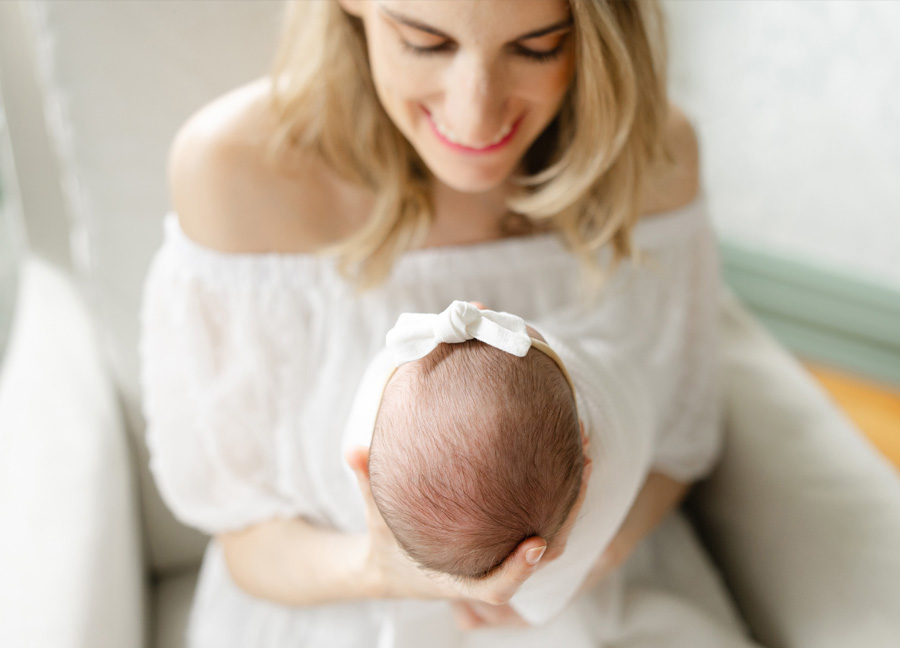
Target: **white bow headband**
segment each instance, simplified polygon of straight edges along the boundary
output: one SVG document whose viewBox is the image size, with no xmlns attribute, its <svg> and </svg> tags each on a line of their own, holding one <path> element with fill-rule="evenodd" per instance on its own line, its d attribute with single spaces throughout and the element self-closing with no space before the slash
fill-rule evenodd
<svg viewBox="0 0 900 648">
<path fill-rule="evenodd" d="M 387 333 L 386 342 L 396 366 L 419 359 L 429 354 L 441 343 L 459 343 L 472 339 L 476 339 L 516 356 L 525 357 L 532 342 L 522 318 L 508 313 L 482 310 L 467 302 L 455 301 L 440 314 L 416 313 L 405 313 L 400 315 L 394 327 Z"/>
<path fill-rule="evenodd" d="M 415 313 L 402 313 L 386 337 L 387 347 L 396 366 L 420 359 L 432 352 L 440 343 L 461 343 L 473 338 L 518 357 L 524 357 L 530 348 L 534 347 L 549 356 L 559 367 L 574 392 L 572 380 L 558 355 L 543 341 L 533 338 L 528 334 L 524 320 L 520 317 L 509 313 L 480 309 L 470 303 L 458 300 L 451 303 L 449 307 L 439 314 Z"/>
</svg>

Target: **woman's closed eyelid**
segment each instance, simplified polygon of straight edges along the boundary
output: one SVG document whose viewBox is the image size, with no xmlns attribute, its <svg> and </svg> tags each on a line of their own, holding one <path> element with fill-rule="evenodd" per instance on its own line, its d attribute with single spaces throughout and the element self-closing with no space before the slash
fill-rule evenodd
<svg viewBox="0 0 900 648">
<path fill-rule="evenodd" d="M 571 32 L 571 28 L 564 30 L 559 30 L 552 33 L 515 41 L 515 43 L 524 47 L 535 49 L 544 49 L 546 50 L 553 49 L 567 38 Z"/>
<path fill-rule="evenodd" d="M 423 37 L 417 36 L 409 36 L 401 35 L 401 39 L 411 45 L 424 48 L 444 47 L 452 42 L 451 40 L 438 38 L 428 35 Z"/>
<path fill-rule="evenodd" d="M 551 47 L 536 48 L 524 46 L 518 41 L 509 44 L 507 48 L 510 53 L 528 59 L 540 61 L 548 61 L 554 59 L 561 53 L 566 41 L 566 33 Z M 413 42 L 401 35 L 400 41 L 404 48 L 411 53 L 423 55 L 447 53 L 456 50 L 456 44 L 450 39 L 440 39 L 435 43 L 426 45 Z"/>
<path fill-rule="evenodd" d="M 452 45 L 448 40 L 434 45 L 422 46 L 424 45 L 417 45 L 409 42 L 405 39 L 401 39 L 401 43 L 404 49 L 409 52 L 421 55 L 445 53 L 452 49 Z"/>
<path fill-rule="evenodd" d="M 513 46 L 515 53 L 523 54 L 523 55 L 536 57 L 543 56 L 550 56 L 559 52 L 562 47 L 562 42 L 551 48 L 543 48 L 527 47 L 517 44 Z"/>
<path fill-rule="evenodd" d="M 388 22 L 396 31 L 402 44 L 407 51 L 416 54 L 433 54 L 449 52 L 456 49 L 456 44 L 453 39 L 443 34 L 439 34 L 412 24 L 401 23 L 389 16 L 385 16 Z M 504 48 L 511 53 L 533 59 L 542 60 L 548 60 L 560 52 L 567 38 L 571 32 L 571 28 L 564 28 L 542 34 L 509 42 Z"/>
</svg>

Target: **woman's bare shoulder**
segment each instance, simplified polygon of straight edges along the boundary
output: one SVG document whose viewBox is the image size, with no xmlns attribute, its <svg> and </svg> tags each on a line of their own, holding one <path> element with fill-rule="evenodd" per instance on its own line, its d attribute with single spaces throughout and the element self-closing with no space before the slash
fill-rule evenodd
<svg viewBox="0 0 900 648">
<path fill-rule="evenodd" d="M 226 252 L 308 252 L 334 240 L 334 214 L 327 212 L 340 205 L 338 179 L 325 166 L 310 155 L 292 154 L 290 161 L 269 156 L 268 146 L 278 124 L 269 104 L 269 79 L 263 78 L 238 88 L 205 105 L 188 119 L 175 136 L 169 152 L 168 175 L 172 205 L 186 234 L 202 245 Z"/>
<path fill-rule="evenodd" d="M 673 157 L 673 161 L 660 160 L 649 168 L 644 192 L 643 215 L 649 216 L 674 210 L 684 206 L 693 201 L 699 193 L 700 184 L 699 146 L 695 128 L 678 107 L 670 105 L 669 117 L 666 132 L 667 144 Z"/>
</svg>

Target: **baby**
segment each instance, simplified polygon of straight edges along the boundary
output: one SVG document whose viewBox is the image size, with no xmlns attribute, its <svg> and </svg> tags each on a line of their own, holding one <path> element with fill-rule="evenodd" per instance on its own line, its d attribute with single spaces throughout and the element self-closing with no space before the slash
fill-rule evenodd
<svg viewBox="0 0 900 648">
<path fill-rule="evenodd" d="M 525 538 L 538 535 L 551 544 L 571 511 L 580 491 L 584 461 L 582 435 L 571 382 L 559 358 L 518 316 L 481 310 L 466 302 L 455 302 L 440 315 L 403 314 L 388 336 L 388 350 L 393 353 L 393 367 L 380 375 L 386 376 L 372 432 L 369 460 L 370 483 L 375 503 L 403 550 L 422 567 L 459 577 L 480 578 L 492 573 Z"/>
</svg>

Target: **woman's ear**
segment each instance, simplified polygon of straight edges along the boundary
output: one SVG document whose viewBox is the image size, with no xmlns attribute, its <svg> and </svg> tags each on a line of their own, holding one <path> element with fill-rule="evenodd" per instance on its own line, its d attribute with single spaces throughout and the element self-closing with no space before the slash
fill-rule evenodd
<svg viewBox="0 0 900 648">
<path fill-rule="evenodd" d="M 585 455 L 587 455 L 590 442 L 590 440 L 585 431 L 584 423 L 582 419 L 579 419 L 579 422 L 581 434 L 583 449 Z"/>
<path fill-rule="evenodd" d="M 364 10 L 364 4 L 365 0 L 338 0 L 339 5 L 349 14 L 360 18 Z"/>
</svg>

